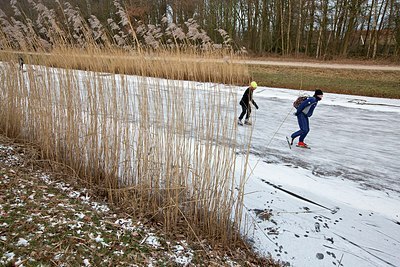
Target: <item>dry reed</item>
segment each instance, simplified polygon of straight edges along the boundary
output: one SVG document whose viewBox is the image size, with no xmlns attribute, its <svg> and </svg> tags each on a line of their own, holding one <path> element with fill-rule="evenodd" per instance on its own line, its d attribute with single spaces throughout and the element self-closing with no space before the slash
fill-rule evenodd
<svg viewBox="0 0 400 267">
<path fill-rule="evenodd" d="M 227 244 L 238 237 L 242 216 L 245 169 L 238 175 L 236 155 L 237 142 L 236 133 L 236 92 L 223 90 L 217 85 L 212 88 L 208 85 L 186 82 L 182 80 L 208 81 L 230 83 L 247 82 L 248 76 L 246 67 L 215 61 L 215 50 L 208 53 L 200 53 L 190 48 L 166 49 L 166 44 L 158 43 L 164 48 L 156 51 L 143 48 L 135 29 L 129 29 L 136 48 L 134 53 L 121 50 L 101 33 L 97 37 L 84 20 L 75 17 L 75 28 L 70 31 L 61 29 L 51 12 L 40 6 L 42 15 L 47 17 L 46 40 L 28 30 L 34 37 L 30 44 L 25 38 L 14 40 L 2 27 L 0 42 L 9 51 L 0 53 L 3 62 L 0 66 L 0 128 L 6 135 L 38 144 L 42 148 L 43 157 L 67 164 L 89 184 L 107 195 L 110 202 L 130 205 L 137 214 L 144 214 L 161 219 L 168 231 L 183 221 L 189 224 L 189 234 L 204 235 Z M 17 68 L 15 48 L 23 50 L 26 65 L 23 72 Z M 45 52 L 44 42 L 52 43 L 51 53 L 45 54 L 32 52 L 34 46 Z M 64 17 L 80 16 L 67 6 Z M 188 41 L 196 35 L 196 27 L 192 25 L 192 31 L 187 33 Z M 177 28 L 171 28 L 175 39 L 174 43 L 178 45 L 179 37 Z M 70 46 L 71 39 L 85 47 Z M 106 38 L 101 46 L 97 43 L 98 38 Z M 152 79 L 146 77 L 162 77 L 167 79 Z M 140 76 L 126 76 L 133 73 Z"/>
</svg>

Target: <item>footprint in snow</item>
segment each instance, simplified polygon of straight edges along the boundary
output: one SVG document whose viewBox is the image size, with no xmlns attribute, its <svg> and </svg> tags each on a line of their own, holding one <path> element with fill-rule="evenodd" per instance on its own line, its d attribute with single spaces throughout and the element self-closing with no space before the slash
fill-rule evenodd
<svg viewBox="0 0 400 267">
<path fill-rule="evenodd" d="M 331 238 L 324 238 L 328 241 L 332 243 L 330 244 L 334 244 L 334 242 L 333 237 L 329 237 Z"/>
<path fill-rule="evenodd" d="M 335 253 L 329 251 L 325 252 L 328 254 L 326 255 L 332 256 L 335 260 L 336 258 L 336 257 Z"/>
<path fill-rule="evenodd" d="M 320 225 L 317 221 L 315 224 L 315 230 L 316 232 L 320 232 Z"/>
</svg>

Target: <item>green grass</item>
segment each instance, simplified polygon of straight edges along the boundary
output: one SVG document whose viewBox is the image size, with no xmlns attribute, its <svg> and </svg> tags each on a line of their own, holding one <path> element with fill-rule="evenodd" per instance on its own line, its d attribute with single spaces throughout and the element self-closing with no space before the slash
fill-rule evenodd
<svg viewBox="0 0 400 267">
<path fill-rule="evenodd" d="M 268 67 L 260 66 L 250 66 L 250 74 L 257 83 L 262 86 L 296 89 L 307 90 L 312 90 L 319 88 L 326 92 L 344 94 L 391 98 L 400 99 L 400 73 L 395 71 L 381 71 L 359 70 L 345 70 L 329 69 L 309 68 L 287 67 L 280 67 L 272 66 Z"/>
</svg>

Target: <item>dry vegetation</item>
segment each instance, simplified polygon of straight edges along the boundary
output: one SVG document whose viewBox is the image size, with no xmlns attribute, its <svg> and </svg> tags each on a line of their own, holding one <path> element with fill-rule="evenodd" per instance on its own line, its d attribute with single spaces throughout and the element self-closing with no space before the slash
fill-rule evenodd
<svg viewBox="0 0 400 267">
<path fill-rule="evenodd" d="M 217 56 L 211 53 L 201 55 L 194 52 L 189 52 L 179 53 L 168 51 L 147 52 L 139 53 L 129 52 L 117 49 L 99 49 L 93 48 L 82 51 L 78 49 L 65 48 L 47 53 L 4 51 L 0 51 L 0 59 L 13 61 L 16 63 L 19 56 L 23 57 L 26 64 L 32 64 L 45 66 L 86 70 L 118 74 L 131 74 L 152 77 L 157 77 L 180 80 L 187 80 L 222 83 L 229 84 L 247 84 L 250 79 L 248 67 L 244 65 L 232 64 L 223 58 L 235 59 L 234 55 Z"/>
<path fill-rule="evenodd" d="M 89 186 L 96 189 L 113 203 L 130 204 L 132 213 L 155 217 L 162 221 L 167 231 L 183 221 L 187 224 L 189 234 L 196 237 L 199 233 L 209 235 L 225 243 L 238 237 L 237 230 L 241 220 L 241 186 L 235 187 L 236 129 L 233 108 L 236 104 L 235 94 L 223 93 L 217 87 L 212 90 L 201 90 L 181 81 L 165 80 L 151 80 L 146 78 L 109 75 L 93 72 L 78 72 L 65 65 L 63 69 L 54 69 L 47 67 L 28 67 L 26 72 L 19 71 L 16 64 L 2 64 L 0 72 L 1 80 L 1 129 L 8 136 L 35 143 L 42 149 L 42 158 L 64 163 L 74 170 Z M 86 60 L 96 68 L 96 61 Z"/>
<path fill-rule="evenodd" d="M 177 25 L 164 16 L 156 25 L 146 25 L 139 21 L 131 21 L 124 7 L 118 0 L 113 1 L 115 13 L 109 17 L 105 26 L 93 14 L 86 20 L 82 15 L 79 9 L 66 2 L 62 3 L 57 2 L 57 9 L 51 9 L 39 2 L 29 1 L 34 17 L 27 17 L 16 1 L 9 2 L 15 15 L 9 17 L 0 8 L 0 47 L 2 51 L 0 59 L 7 59 L 11 56 L 8 52 L 20 51 L 27 63 L 74 68 L 88 70 L 130 74 L 175 79 L 185 79 L 229 83 L 249 83 L 249 75 L 246 67 L 227 64 L 214 63 L 209 59 L 233 58 L 246 53 L 245 48 L 234 52 L 232 40 L 224 29 L 217 29 L 222 43 L 215 43 L 199 25 L 194 19 L 189 19 L 181 25 Z"/>
<path fill-rule="evenodd" d="M 55 164 L 41 159 L 39 150 L 30 144 L 22 144 L 0 135 L 0 266 L 233 266 L 275 266 L 271 260 L 264 260 L 255 256 L 245 247 L 229 250 L 213 247 L 205 240 L 191 242 L 186 240 L 184 228 L 178 227 L 167 233 L 164 232 L 160 223 L 156 223 L 152 220 L 140 221 L 128 214 L 123 207 L 109 206 L 97 198 L 93 191 L 81 187 L 73 171 L 60 164 Z"/>
<path fill-rule="evenodd" d="M 241 224 L 243 207 L 242 202 L 245 173 L 236 172 L 236 128 L 234 108 L 237 104 L 236 93 L 221 91 L 218 86 L 211 90 L 173 79 L 188 79 L 234 83 L 248 81 L 247 69 L 243 66 L 212 62 L 208 59 L 233 56 L 229 37 L 223 30 L 219 31 L 223 40 L 222 44 L 214 44 L 194 20 L 188 20 L 183 27 L 168 22 L 165 17 L 159 26 L 138 24 L 134 26 L 119 1 L 114 1 L 117 16 L 108 20 L 108 26 L 103 26 L 93 15 L 87 21 L 81 16 L 79 11 L 66 2 L 56 10 L 51 10 L 42 4 L 30 1 L 36 17 L 28 18 L 18 7 L 16 1 L 10 1 L 15 16 L 10 18 L 1 13 L 0 45 L 7 51 L 0 54 L 3 62 L 0 67 L 0 99 L 2 106 L 0 113 L 0 129 L 7 136 L 36 144 L 41 148 L 41 158 L 56 162 L 61 162 L 73 170 L 86 186 L 105 196 L 110 203 L 126 206 L 131 214 L 156 219 L 162 222 L 167 231 L 181 224 L 187 229 L 187 234 L 195 240 L 205 235 L 225 245 L 240 239 L 239 228 Z M 15 51 L 20 52 L 26 64 L 23 71 L 18 67 Z M 163 77 L 167 80 L 145 78 L 146 76 Z M 141 75 L 134 77 L 124 76 L 127 72 Z M 39 56 L 33 51 L 48 52 Z M 82 73 L 75 69 L 87 70 Z"/>
</svg>

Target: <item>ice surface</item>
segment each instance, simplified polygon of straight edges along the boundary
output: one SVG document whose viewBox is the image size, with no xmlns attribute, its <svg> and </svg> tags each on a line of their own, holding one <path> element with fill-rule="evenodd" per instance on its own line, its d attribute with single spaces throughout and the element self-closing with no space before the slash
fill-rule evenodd
<svg viewBox="0 0 400 267">
<path fill-rule="evenodd" d="M 267 88 L 257 88 L 254 99 L 261 108 L 253 113 L 253 137 L 248 168 L 252 171 L 246 186 L 245 202 L 247 219 L 253 227 L 249 237 L 259 252 L 266 255 L 270 253 L 274 258 L 289 262 L 293 266 L 387 266 L 400 266 L 400 176 L 398 172 L 399 160 L 400 100 L 384 99 L 345 95 L 325 94 L 323 99 L 318 105 L 310 119 L 310 132 L 306 141 L 313 149 L 306 150 L 294 147 L 290 150 L 284 137 L 297 130 L 297 122 L 290 105 L 301 92 L 292 90 Z M 238 129 L 243 136 L 247 134 L 250 128 L 242 127 Z M 261 215 L 266 212 L 272 212 L 270 220 Z"/>
</svg>

